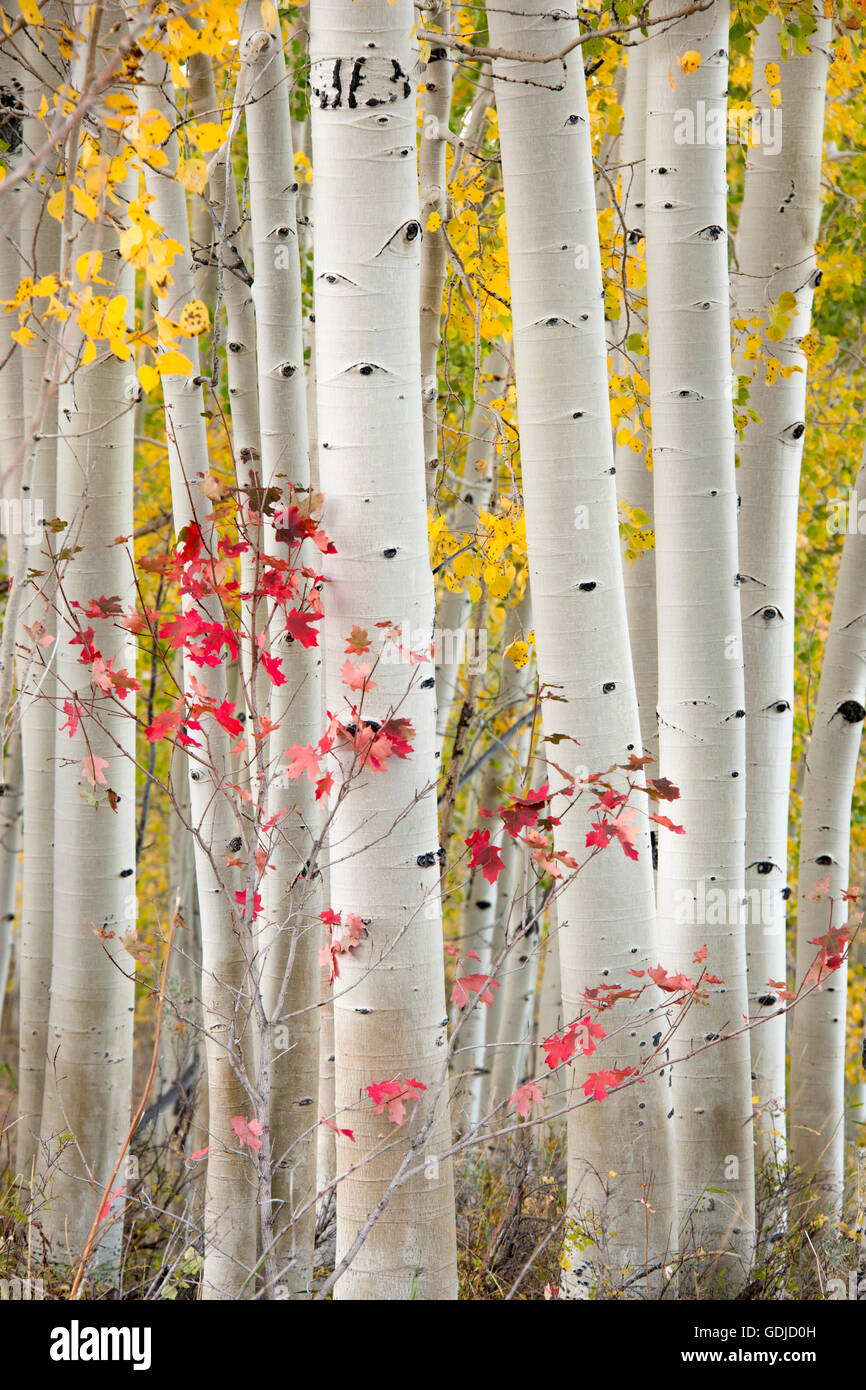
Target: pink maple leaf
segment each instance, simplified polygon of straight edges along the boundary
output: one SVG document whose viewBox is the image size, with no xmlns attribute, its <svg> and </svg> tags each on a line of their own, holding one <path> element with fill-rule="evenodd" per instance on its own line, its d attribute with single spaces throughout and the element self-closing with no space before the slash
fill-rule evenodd
<svg viewBox="0 0 866 1390">
<path fill-rule="evenodd" d="M 253 1150 L 258 1151 L 262 1149 L 261 1137 L 263 1130 L 261 1123 L 255 1119 L 248 1121 L 243 1116 L 235 1116 L 230 1119 L 231 1128 L 242 1144 L 246 1144 Z"/>
<path fill-rule="evenodd" d="M 510 1102 L 518 1116 L 523 1119 L 528 1118 L 533 1103 L 540 1103 L 544 1099 L 540 1088 L 536 1083 L 528 1082 L 518 1088 L 509 1098 Z"/>
<path fill-rule="evenodd" d="M 491 990 L 501 987 L 488 974 L 470 974 L 456 979 L 450 999 L 461 1009 L 471 1002 L 472 995 L 470 991 L 477 995 L 482 1003 L 489 1007 L 494 1003 Z"/>
<path fill-rule="evenodd" d="M 99 757 L 87 756 L 81 760 L 82 775 L 88 782 L 94 791 L 97 785 L 108 785 L 103 771 L 110 766 L 110 760 Z"/>
</svg>

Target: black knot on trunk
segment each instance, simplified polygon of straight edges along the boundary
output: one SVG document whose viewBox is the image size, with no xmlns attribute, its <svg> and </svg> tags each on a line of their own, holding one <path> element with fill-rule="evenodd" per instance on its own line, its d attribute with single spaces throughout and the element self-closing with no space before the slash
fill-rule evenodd
<svg viewBox="0 0 866 1390">
<path fill-rule="evenodd" d="M 866 716 L 866 708 L 860 703 L 854 700 L 846 700 L 839 705 L 837 712 L 847 722 L 851 724 L 862 722 Z"/>
</svg>

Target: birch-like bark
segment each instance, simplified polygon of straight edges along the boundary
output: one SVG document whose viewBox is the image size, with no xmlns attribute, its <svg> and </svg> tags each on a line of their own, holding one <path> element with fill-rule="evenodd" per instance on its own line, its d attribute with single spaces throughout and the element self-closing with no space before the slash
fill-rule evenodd
<svg viewBox="0 0 866 1390">
<path fill-rule="evenodd" d="M 271 1029 L 270 1126 L 275 1160 L 273 1233 L 282 1287 L 292 1297 L 311 1289 L 315 1228 L 316 1153 L 319 1023 L 320 870 L 313 860 L 319 821 L 314 787 L 307 777 L 290 782 L 272 776 L 287 744 L 314 745 L 321 734 L 319 652 L 272 632 L 272 639 L 281 657 L 286 683 L 270 691 L 270 719 L 279 727 L 270 737 L 268 819 L 280 813 L 271 870 L 265 880 L 267 926 L 262 940 L 264 1005 Z M 295 174 L 286 65 L 280 37 L 262 28 L 260 6 L 249 3 L 243 13 L 241 50 L 250 81 L 245 105 L 254 260 L 262 479 L 266 486 L 281 486 L 288 502 L 288 483 L 302 499 L 310 488 Z M 308 1208 L 302 1217 L 294 1219 L 294 1209 Z"/>
<path fill-rule="evenodd" d="M 750 1016 L 763 1019 L 771 1009 L 779 1014 L 751 1031 L 753 1086 L 757 1099 L 756 1140 L 760 1159 L 782 1160 L 785 1148 L 785 1020 L 768 980 L 786 980 L 787 841 L 794 695 L 795 581 L 800 468 L 806 424 L 807 359 L 800 345 L 810 327 L 814 289 L 819 280 L 814 249 L 821 216 L 821 171 L 825 91 L 832 23 L 818 6 L 807 55 L 793 52 L 787 62 L 780 61 L 779 20 L 771 15 L 762 24 L 755 43 L 752 99 L 758 113 L 747 165 L 736 245 L 738 274 L 733 278 L 737 318 L 770 317 L 773 305 L 787 292 L 795 299 L 785 334 L 778 342 L 747 329 L 761 340 L 764 355 L 779 364 L 771 369 L 761 361 L 749 386 L 749 404 L 759 419 L 749 422 L 738 447 L 739 529 L 747 749 L 746 893 Z M 770 63 L 779 64 L 781 105 L 774 110 L 764 69 Z M 750 364 L 739 356 L 738 373 L 750 376 Z"/>
<path fill-rule="evenodd" d="M 488 408 L 490 402 L 504 394 L 509 365 L 499 347 L 494 345 L 486 355 L 482 364 L 479 400 L 475 401 L 470 417 L 460 497 L 455 509 L 451 529 L 461 548 L 476 532 L 480 510 L 489 507 L 496 467 L 492 447 L 496 426 Z M 437 734 L 440 749 L 447 733 L 464 656 L 474 649 L 476 635 L 466 630 L 472 607 L 471 597 L 461 583 L 455 580 L 455 589 L 445 584 L 436 611 L 436 626 L 440 635 L 441 649 L 436 670 Z"/>
<path fill-rule="evenodd" d="M 424 233 L 421 248 L 420 308 L 421 320 L 421 362 L 425 460 L 428 500 L 432 497 L 436 482 L 439 457 L 438 387 L 438 357 L 441 340 L 442 297 L 447 267 L 447 246 L 441 224 L 447 220 L 447 157 L 450 113 L 453 85 L 453 54 L 446 48 L 432 44 L 421 70 L 423 123 L 419 154 L 421 220 Z M 449 36 L 451 27 L 451 0 L 435 0 L 435 6 L 425 14 L 426 27 Z M 438 214 L 440 226 L 427 227 L 432 214 Z"/>
<path fill-rule="evenodd" d="M 820 949 L 811 942 L 846 924 L 847 908 L 840 895 L 848 886 L 852 799 L 866 705 L 866 539 L 855 529 L 846 535 L 806 762 L 799 862 L 796 981 L 800 988 Z M 808 992 L 794 1007 L 791 1064 L 790 1142 L 793 1165 L 811 1189 L 794 1197 L 794 1217 L 822 1212 L 833 1219 L 840 1215 L 844 1188 L 847 962 L 823 977 L 820 990 L 807 985 Z M 866 452 L 855 483 L 856 495 L 866 496 Z M 816 883 L 828 881 L 828 895 L 835 898 L 832 909 L 827 895 L 816 896 Z"/>
<path fill-rule="evenodd" d="M 50 993 L 53 912 L 55 732 L 58 721 L 55 713 L 56 677 L 51 648 L 43 648 L 47 664 L 22 658 L 20 679 L 23 798 L 27 811 L 22 830 L 22 897 L 18 971 L 19 1021 L 18 1127 L 16 1137 L 16 1167 L 24 1178 L 30 1177 L 42 1112 Z M 50 388 L 33 454 L 33 519 L 56 517 L 57 427 L 57 395 Z M 56 220 L 44 214 L 41 199 L 34 193 L 26 199 L 22 214 L 22 250 L 31 259 L 28 271 L 35 281 L 59 269 L 60 229 Z M 53 572 L 45 532 L 33 536 L 29 564 L 43 573 L 23 604 L 21 620 L 29 626 L 40 622 L 48 637 L 55 635 L 56 623 L 50 599 L 53 594 Z M 26 422 L 31 423 L 40 411 L 51 344 L 45 323 L 32 323 L 37 337 L 22 360 L 22 392 Z M 42 54 L 31 44 L 28 56 L 37 73 L 25 79 L 24 103 L 29 110 L 37 110 L 42 93 L 58 80 L 48 61 L 57 51 L 49 34 L 43 38 Z M 42 125 L 32 118 L 24 120 L 23 134 L 25 154 L 30 158 L 43 142 Z M 51 6 L 44 12 L 49 27 L 54 17 Z"/>
<path fill-rule="evenodd" d="M 16 728 L 10 737 L 3 782 L 0 786 L 0 1023 L 2 1019 L 12 953 L 13 927 L 17 911 L 22 812 L 22 764 L 20 728 Z"/>
<path fill-rule="evenodd" d="M 707 1277 L 723 1288 L 734 1287 L 748 1265 L 753 1244 L 754 1200 L 749 1043 L 741 1022 L 747 1011 L 744 926 L 745 756 L 743 673 L 738 586 L 736 494 L 728 300 L 725 119 L 727 79 L 728 4 L 717 0 L 712 10 L 653 33 L 649 43 L 647 90 L 647 264 L 657 581 L 660 771 L 681 790 L 674 814 L 686 834 L 660 836 L 658 886 L 659 932 L 665 968 L 695 977 L 694 952 L 708 946 L 706 969 L 725 982 L 711 988 L 708 1008 L 692 1008 L 674 1040 L 673 1086 L 681 1219 L 690 1228 L 696 1245 L 717 1253 L 707 1259 Z M 702 55 L 698 72 L 682 72 L 677 58 L 690 49 Z M 677 141 L 683 111 L 692 117 L 692 143 Z M 687 1061 L 708 1040 L 738 1031 L 739 1035 Z M 711 144 L 696 123 L 718 121 L 718 136 Z M 720 895 L 721 909 L 701 913 L 710 888 Z M 652 9 L 657 20 L 676 7 L 663 0 Z"/>
<path fill-rule="evenodd" d="M 341 681 L 346 638 L 354 624 L 375 635 L 377 622 L 407 623 L 426 645 L 433 630 L 433 587 L 428 558 L 418 320 L 421 226 L 419 218 L 410 0 L 320 0 L 311 15 L 311 114 L 316 186 L 315 296 L 320 479 L 326 499 L 325 528 L 338 553 L 326 558 L 326 684 L 329 705 L 345 724 L 353 723 Z M 444 990 L 436 801 L 435 700 L 432 687 L 421 688 L 426 668 L 405 661 L 377 662 L 374 691 L 365 693 L 360 717 L 383 724 L 391 715 L 411 721 L 413 751 L 406 759 L 392 757 L 378 777 L 365 766 L 334 815 L 331 834 L 331 905 L 369 919 L 368 938 L 340 964 L 340 988 L 334 998 L 337 1124 L 354 1129 L 356 1145 L 338 1135 L 337 1260 L 342 1260 L 404 1162 L 417 1168 L 422 1155 L 409 1148 L 413 1134 L 436 1106 L 423 1154 L 439 1159 L 449 1142 L 447 1083 L 444 1067 L 447 1021 Z M 378 1217 L 333 1292 L 342 1299 L 450 1299 L 456 1297 L 456 1256 L 451 1161 L 440 1160 L 404 1183 Z M 417 1079 L 429 1088 L 396 1132 L 365 1098 L 365 1087 L 396 1076 Z"/>
<path fill-rule="evenodd" d="M 589 121 L 580 48 L 559 64 L 498 63 L 495 74 L 507 219 L 528 556 L 540 678 L 566 703 L 544 703 L 544 733 L 566 734 L 580 744 L 570 755 L 589 773 L 627 762 L 640 740 L 621 566 L 607 382 L 605 327 Z M 586 1222 L 597 1238 L 580 1254 L 573 1250 L 565 1288 L 577 1297 L 621 1281 L 620 1270 L 653 1268 L 648 1284 L 654 1287 L 660 1258 L 675 1242 L 673 1163 L 669 1139 L 667 1075 L 653 1074 L 644 1085 L 570 1111 L 568 1194 L 577 1229 Z M 560 936 L 564 1015 L 569 1023 L 586 1013 L 583 990 L 658 961 L 649 836 L 637 835 L 638 861 L 628 860 L 616 846 L 595 857 L 562 889 Z M 544 16 L 530 0 L 523 0 L 507 12 L 492 7 L 488 14 L 492 44 L 521 52 L 558 51 L 579 33 L 574 8 Z M 585 795 L 556 829 L 557 846 L 583 862 L 592 815 Z M 643 1028 L 635 1023 L 600 1065 L 638 1065 L 651 1046 Z M 617 1153 L 617 1180 L 608 1179 L 611 1152 Z M 629 1290 L 642 1297 L 648 1281 L 635 1279 Z M 582 1069 L 574 1067 L 571 1085 L 581 1087 Z"/>
<path fill-rule="evenodd" d="M 497 934 L 497 904 L 499 880 L 492 885 L 484 878 L 479 868 L 472 871 L 466 903 L 461 922 L 461 949 L 464 955 L 473 950 L 478 958 L 470 969 L 480 974 L 490 974 Z M 458 1070 L 468 1077 L 464 1087 L 466 1116 L 470 1130 L 479 1123 L 492 1060 L 486 1048 L 490 1007 L 478 1003 L 471 1011 L 462 1026 L 458 1042 Z M 479 810 L 492 815 L 502 800 L 499 787 L 500 775 L 497 765 L 491 761 L 485 768 L 477 804 Z M 494 819 L 491 828 L 491 843 L 501 847 L 503 831 Z M 470 823 L 482 823 L 473 819 Z"/>
<path fill-rule="evenodd" d="M 195 842 L 196 873 L 202 934 L 202 1004 L 205 1033 L 211 1150 L 208 1156 L 205 1202 L 205 1241 L 202 1297 L 207 1300 L 233 1299 L 250 1292 L 248 1275 L 256 1260 L 256 1177 L 250 1157 L 238 1149 L 231 1128 L 231 1117 L 250 1114 L 250 1098 L 240 1079 L 250 1044 L 249 960 L 252 947 L 251 917 L 246 912 L 242 921 L 232 908 L 231 889 L 217 868 L 238 830 L 225 781 L 232 779 L 227 735 L 213 723 L 208 729 L 204 760 L 189 758 L 190 811 Z M 165 373 L 162 378 L 175 533 L 195 519 L 207 549 L 217 542 L 207 505 L 195 482 L 209 467 L 196 339 L 179 339 L 176 345 L 193 364 L 192 378 Z M 177 139 L 172 133 L 164 146 L 168 161 L 159 172 L 146 168 L 146 190 L 153 195 L 152 216 L 184 248 L 172 266 L 171 308 L 176 314 L 194 295 L 186 202 L 181 184 L 172 177 L 178 161 Z M 162 111 L 171 122 L 166 68 L 153 52 L 144 60 L 138 93 L 139 109 Z M 225 667 L 192 666 L 186 659 L 184 666 L 185 682 L 194 674 L 217 704 L 227 697 Z M 210 621 L 220 620 L 219 608 L 205 600 L 200 605 Z"/>
<path fill-rule="evenodd" d="M 107 1195 L 106 1188 L 130 1120 L 134 994 L 134 959 L 123 948 L 126 933 L 136 934 L 135 819 L 135 696 L 99 695 L 79 660 L 84 651 L 71 640 L 88 627 L 81 613 L 99 595 L 118 596 L 124 608 L 136 602 L 127 548 L 112 541 L 133 531 L 133 429 L 135 393 L 130 391 L 130 366 L 100 341 L 91 365 L 80 364 L 83 335 L 70 335 L 58 400 L 57 511 L 68 524 L 63 538 L 70 555 L 59 563 L 57 675 L 59 697 L 84 704 L 81 729 L 72 735 L 55 720 L 54 918 L 46 1074 L 41 1125 L 43 1174 L 49 1196 L 42 1226 L 58 1263 L 75 1260 Z M 101 292 L 108 298 L 124 297 L 126 327 L 132 327 L 134 272 L 115 254 L 107 225 L 74 224 L 74 249 L 64 247 L 64 261 L 95 249 L 103 252 Z M 136 651 L 129 632 L 108 618 L 98 623 L 91 641 L 108 666 L 135 675 Z M 115 1270 L 121 1258 L 124 1201 L 118 1198 L 102 1224 L 94 1264 Z M 135 181 L 128 177 L 116 190 L 123 199 L 134 197 Z M 110 806 L 105 786 L 118 797 Z"/>
<path fill-rule="evenodd" d="M 646 229 L 646 43 L 640 43 L 629 50 L 625 82 L 624 114 L 620 146 L 621 213 L 626 229 L 626 252 L 629 268 L 643 261 Z M 658 758 L 658 728 L 656 712 L 658 689 L 655 571 L 654 550 L 643 550 L 631 564 L 624 558 L 623 573 L 643 749 L 654 758 Z M 615 460 L 618 498 L 632 509 L 639 508 L 652 520 L 653 511 L 653 487 L 649 435 L 642 421 L 633 421 L 628 429 L 643 447 L 643 452 L 635 452 L 627 441 L 615 447 Z M 623 340 L 631 333 L 642 331 L 644 315 L 622 314 L 618 325 L 617 340 Z M 617 356 L 617 371 L 628 376 L 635 358 L 620 346 Z M 630 311 L 641 294 L 625 286 L 624 292 Z"/>
</svg>

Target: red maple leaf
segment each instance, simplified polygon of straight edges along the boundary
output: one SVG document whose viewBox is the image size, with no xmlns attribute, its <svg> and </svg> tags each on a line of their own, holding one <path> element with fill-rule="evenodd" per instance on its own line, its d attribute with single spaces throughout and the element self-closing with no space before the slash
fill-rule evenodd
<svg viewBox="0 0 866 1390">
<path fill-rule="evenodd" d="M 469 991 L 477 995 L 482 1003 L 489 1007 L 494 1003 L 491 990 L 500 987 L 498 983 L 490 978 L 487 974 L 471 974 L 458 978 L 455 982 L 451 997 L 451 1001 L 461 1008 L 470 1003 L 472 996 Z"/>
<path fill-rule="evenodd" d="M 428 1088 L 413 1077 L 402 1083 L 398 1077 L 378 1083 L 374 1083 L 366 1087 L 366 1092 L 375 1103 L 374 1114 L 382 1114 L 387 1107 L 388 1117 L 391 1123 L 399 1126 L 405 1117 L 405 1101 L 418 1099 L 418 1093 Z"/>
<path fill-rule="evenodd" d="M 469 862 L 469 868 L 481 867 L 483 876 L 491 885 L 495 883 L 499 874 L 505 867 L 500 856 L 499 847 L 490 844 L 490 831 L 475 830 L 464 842 L 472 853 Z"/>
<path fill-rule="evenodd" d="M 300 642 L 303 647 L 308 648 L 318 645 L 318 631 L 312 627 L 311 623 L 322 620 L 319 616 L 301 613 L 294 607 L 286 616 L 286 633 L 294 640 Z"/>
<path fill-rule="evenodd" d="M 320 776 L 319 760 L 321 756 L 314 747 L 309 745 L 303 746 L 295 744 L 284 751 L 284 755 L 290 760 L 286 775 L 293 780 L 298 778 L 306 772 L 309 782 L 316 783 Z"/>
<path fill-rule="evenodd" d="M 655 799 L 672 800 L 680 799 L 680 790 L 665 777 L 647 778 L 647 790 L 649 795 Z"/>
<path fill-rule="evenodd" d="M 376 688 L 376 683 L 369 679 L 373 667 L 365 662 L 356 668 L 348 658 L 341 667 L 341 680 L 352 690 L 370 690 Z"/>
<path fill-rule="evenodd" d="M 269 675 L 273 683 L 278 686 L 286 683 L 286 677 L 282 671 L 281 660 L 262 651 L 260 658 L 262 664 Z"/>
<path fill-rule="evenodd" d="M 621 1084 L 623 1080 L 636 1073 L 636 1068 L 629 1067 L 622 1069 L 607 1069 L 589 1075 L 583 1084 L 584 1094 L 599 1100 L 603 1100 L 610 1090 Z"/>
<path fill-rule="evenodd" d="M 331 1128 L 336 1133 L 344 1136 L 354 1143 L 356 1142 L 353 1130 L 346 1128 L 339 1128 L 333 1120 L 326 1118 L 322 1118 L 319 1122 Z"/>
<path fill-rule="evenodd" d="M 542 1103 L 543 1095 L 539 1086 L 531 1081 L 519 1087 L 509 1098 L 510 1103 L 518 1116 L 523 1119 L 528 1118 L 533 1103 Z"/>
<path fill-rule="evenodd" d="M 243 730 L 243 725 L 233 714 L 235 703 L 224 699 L 219 706 L 215 706 L 211 712 L 219 724 L 231 735 L 237 737 Z"/>
<path fill-rule="evenodd" d="M 661 989 L 666 992 L 694 991 L 695 987 L 694 983 L 682 973 L 674 975 L 668 975 L 664 968 L 659 965 L 654 968 L 649 968 L 648 973 L 653 982 Z"/>
<path fill-rule="evenodd" d="M 73 702 L 66 700 L 63 704 L 62 709 L 67 718 L 66 722 L 59 727 L 59 731 L 68 730 L 70 738 L 74 736 L 80 724 L 80 717 L 78 713 L 77 708 Z"/>
<path fill-rule="evenodd" d="M 255 1119 L 248 1121 L 243 1116 L 235 1116 L 230 1119 L 231 1128 L 242 1144 L 246 1144 L 253 1150 L 261 1150 L 262 1146 L 260 1135 L 264 1132 L 261 1123 Z"/>
<path fill-rule="evenodd" d="M 557 1033 L 542 1041 L 541 1046 L 546 1054 L 545 1060 L 548 1067 L 552 1070 L 564 1063 L 569 1063 L 576 1050 L 576 1044 L 573 1032 L 566 1031 L 562 1038 Z"/>
<path fill-rule="evenodd" d="M 548 800 L 549 783 L 544 783 L 537 791 L 529 790 L 524 797 L 513 797 L 509 804 L 498 807 L 498 813 L 510 835 L 517 837 L 521 829 L 535 826 L 540 812 Z"/>
</svg>

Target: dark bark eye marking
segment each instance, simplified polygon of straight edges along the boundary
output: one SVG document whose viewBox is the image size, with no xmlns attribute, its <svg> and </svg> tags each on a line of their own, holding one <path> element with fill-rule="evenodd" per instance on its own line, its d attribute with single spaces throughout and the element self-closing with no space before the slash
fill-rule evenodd
<svg viewBox="0 0 866 1390">
<path fill-rule="evenodd" d="M 698 231 L 695 235 L 699 238 L 706 241 L 715 242 L 726 235 L 724 228 L 716 224 L 712 224 Z"/>
<path fill-rule="evenodd" d="M 318 283 L 327 285 L 330 287 L 339 287 L 354 291 L 358 289 L 357 285 L 340 274 L 332 272 L 325 272 L 317 277 Z"/>
<path fill-rule="evenodd" d="M 839 705 L 836 711 L 846 723 L 853 724 L 862 722 L 866 716 L 866 708 L 856 700 L 846 700 Z"/>
<path fill-rule="evenodd" d="M 396 254 L 405 254 L 408 250 L 413 249 L 414 243 L 420 239 L 422 230 L 420 223 L 415 219 L 410 219 L 399 227 L 389 239 L 378 254 L 382 255 L 389 251 Z"/>
<path fill-rule="evenodd" d="M 785 442 L 792 443 L 799 441 L 805 435 L 805 422 L 801 421 L 797 421 L 784 429 L 779 437 Z"/>
</svg>

